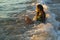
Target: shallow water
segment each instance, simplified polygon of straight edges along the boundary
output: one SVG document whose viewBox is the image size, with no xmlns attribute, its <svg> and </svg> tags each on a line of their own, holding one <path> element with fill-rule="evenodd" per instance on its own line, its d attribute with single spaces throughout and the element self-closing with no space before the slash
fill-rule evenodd
<svg viewBox="0 0 60 40">
<path fill-rule="evenodd" d="M 44 1 L 43 0 L 37 0 L 37 3 L 41 3 L 44 6 L 44 9 L 46 13 L 47 21 L 46 21 L 46 24 L 40 23 L 40 24 L 36 23 L 30 25 L 25 25 L 24 18 L 25 15 L 27 15 L 32 18 L 33 17 L 34 13 L 32 12 L 32 10 L 34 11 L 35 8 L 33 8 L 33 7 L 35 7 L 35 5 L 33 5 L 32 4 L 30 5 L 28 4 L 29 7 L 27 7 L 28 9 L 25 9 L 25 8 L 27 4 L 26 5 L 25 4 L 23 4 L 24 7 L 21 7 L 21 9 L 25 9 L 24 11 L 21 12 L 21 13 L 19 13 L 20 12 L 20 7 L 19 6 L 21 6 L 21 4 L 18 3 L 16 4 L 13 2 L 13 4 L 8 4 L 8 6 L 7 5 L 3 4 L 3 6 L 0 4 L 0 6 L 2 6 L 3 8 L 2 8 L 3 10 L 1 10 L 1 12 L 2 13 L 1 16 L 3 16 L 0 18 L 0 40 L 59 40 L 60 39 L 60 32 L 59 32 L 60 30 L 57 29 L 60 27 L 60 22 L 58 21 L 60 19 L 56 20 L 56 17 L 58 18 L 58 17 L 60 17 L 60 16 L 58 16 L 58 14 L 60 15 L 59 13 L 57 14 L 57 12 L 55 10 L 59 9 L 59 4 L 55 4 L 55 2 L 54 1 L 51 1 L 50 0 L 48 1 L 48 0 Z M 8 14 L 8 13 L 13 13 L 14 15 L 11 14 L 12 15 L 12 18 L 9 17 L 9 18 L 5 17 L 7 15 L 5 14 L 5 16 L 3 15 L 6 12 Z M 18 13 L 18 14 L 16 15 L 16 17 L 14 17 L 15 14 Z M 30 9 L 30 6 L 32 6 L 32 9 Z M 18 9 L 16 9 L 17 11 L 15 11 L 15 8 L 18 8 Z M 36 2 L 33 2 L 35 4 Z M 52 2 L 54 2 L 53 4 Z M 14 8 L 14 10 L 12 10 Z M 4 7 L 5 7 L 5 10 Z M 11 6 L 11 5 L 13 5 Z M 17 12 L 15 13 L 15 12 Z M 6 0 L 7 1 L 7 0 Z M 15 2 L 16 2 L 16 1 Z M 19 1 L 20 2 L 20 1 Z M 42 2 L 41 1 L 42 1 Z M 8 6 L 9 6 L 9 7 Z M 7 8 L 8 7 L 8 8 Z M 7 9 L 6 8 L 7 8 Z M 3 17 L 3 18 L 2 18 Z"/>
</svg>

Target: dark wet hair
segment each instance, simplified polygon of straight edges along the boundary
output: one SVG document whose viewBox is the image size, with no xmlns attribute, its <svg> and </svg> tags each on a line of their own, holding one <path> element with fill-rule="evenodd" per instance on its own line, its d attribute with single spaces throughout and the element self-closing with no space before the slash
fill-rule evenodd
<svg viewBox="0 0 60 40">
<path fill-rule="evenodd" d="M 37 6 L 42 12 L 43 10 L 43 6 L 40 4 L 38 4 Z"/>
<path fill-rule="evenodd" d="M 40 16 L 42 24 L 43 23 L 45 23 L 46 19 L 46 15 L 43 9 L 43 7 L 40 3 L 39 5 L 38 3 L 37 8 L 41 10 L 39 11 L 43 11 L 42 12 Z M 38 11 L 36 15 L 39 16 L 39 12 Z"/>
</svg>

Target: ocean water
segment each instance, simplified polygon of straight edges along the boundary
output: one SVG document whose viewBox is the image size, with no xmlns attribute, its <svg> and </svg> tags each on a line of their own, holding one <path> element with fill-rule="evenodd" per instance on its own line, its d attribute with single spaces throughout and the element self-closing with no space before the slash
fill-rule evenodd
<svg viewBox="0 0 60 40">
<path fill-rule="evenodd" d="M 32 1 L 30 0 L 2 0 L 4 1 L 0 0 L 0 17 L 5 18 L 5 17 L 9 17 L 9 14 L 13 13 L 11 14 L 16 13 L 16 14 L 20 12 L 21 12 L 21 11 L 26 9 L 27 6 L 29 6 L 29 1 L 30 2 Z M 26 2 L 27 4 L 25 4 Z M 28 3 L 27 3 L 27 2 L 28 2 Z"/>
<path fill-rule="evenodd" d="M 19 0 L 12 0 L 14 1 L 10 0 L 11 1 L 6 0 L 2 1 L 2 0 L 0 2 L 1 3 L 0 6 L 0 16 L 1 14 L 0 19 L 0 40 L 60 40 L 60 21 L 59 23 L 60 20 L 59 19 L 60 15 L 58 10 L 60 9 L 60 5 L 59 0 L 57 0 L 57 2 L 54 1 L 56 0 L 51 1 L 53 0 L 30 0 L 32 1 L 28 0 L 21 0 L 23 1 Z M 36 14 L 33 12 L 35 8 L 37 3 L 38 3 L 42 4 L 46 13 L 46 15 L 47 21 L 46 19 L 46 24 L 42 23 L 38 24 L 40 23 L 36 23 L 29 25 L 25 25 L 24 18 L 25 15 L 27 15 L 31 18 L 33 18 L 33 14 L 34 15 Z"/>
</svg>

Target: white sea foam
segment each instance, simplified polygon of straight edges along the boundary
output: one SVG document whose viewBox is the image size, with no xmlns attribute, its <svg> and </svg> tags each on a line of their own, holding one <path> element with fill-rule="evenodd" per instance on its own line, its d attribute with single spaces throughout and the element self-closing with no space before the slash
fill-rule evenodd
<svg viewBox="0 0 60 40">
<path fill-rule="evenodd" d="M 48 10 L 48 12 L 46 12 L 47 21 L 46 22 L 48 23 L 44 24 L 42 23 L 38 25 L 35 25 L 32 30 L 30 30 L 24 33 L 24 35 L 26 35 L 27 37 L 32 36 L 30 37 L 31 39 L 32 40 L 59 40 L 60 38 L 58 36 L 59 32 L 58 34 L 58 28 L 60 24 L 60 21 L 59 23 L 56 19 L 55 20 L 56 16 L 54 13 L 50 12 L 47 8 L 49 6 L 45 5 L 47 10 L 44 11 L 47 11 Z"/>
</svg>

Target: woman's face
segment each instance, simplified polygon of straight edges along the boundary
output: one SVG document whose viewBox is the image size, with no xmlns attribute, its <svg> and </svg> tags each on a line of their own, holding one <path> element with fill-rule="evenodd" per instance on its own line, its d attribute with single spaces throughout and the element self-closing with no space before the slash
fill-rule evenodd
<svg viewBox="0 0 60 40">
<path fill-rule="evenodd" d="M 36 5 L 36 12 L 40 12 L 41 11 Z"/>
</svg>

